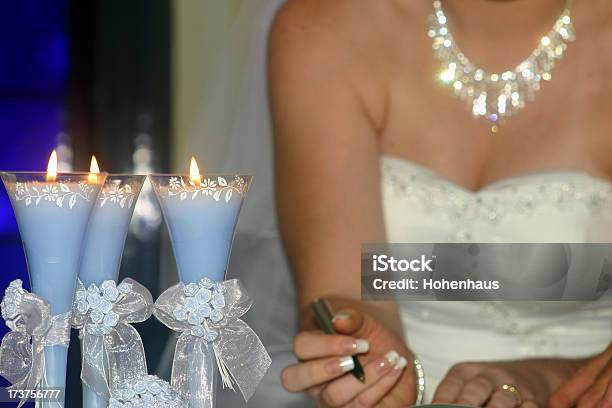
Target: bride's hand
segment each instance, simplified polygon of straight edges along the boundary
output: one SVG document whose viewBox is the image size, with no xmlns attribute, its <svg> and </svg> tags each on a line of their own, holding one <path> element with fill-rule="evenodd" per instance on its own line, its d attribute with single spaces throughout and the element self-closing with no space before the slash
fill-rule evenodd
<svg viewBox="0 0 612 408">
<path fill-rule="evenodd" d="M 300 362 L 285 368 L 282 373 L 282 385 L 290 392 L 307 392 L 322 405 L 328 407 L 404 407 L 414 403 L 416 391 L 412 355 L 406 347 L 403 340 L 379 320 L 367 308 L 356 305 L 337 310 L 333 321 L 337 334 L 329 335 L 317 330 L 299 332 L 294 341 L 294 351 Z M 353 369 L 351 355 L 358 355 L 365 373 L 365 383 L 360 382 L 349 371 Z"/>
<path fill-rule="evenodd" d="M 533 359 L 513 361 L 460 363 L 451 368 L 437 389 L 433 399 L 433 403 L 454 403 L 463 405 L 505 408 L 522 407 L 526 408 L 545 407 L 553 390 L 574 373 L 579 363 L 575 360 L 551 359 Z"/>
<path fill-rule="evenodd" d="M 550 400 L 549 405 L 552 408 L 567 408 L 575 406 L 582 408 L 600 407 L 603 408 L 612 408 L 612 344 L 610 344 L 606 350 L 588 361 L 585 365 L 580 368 L 573 377 L 559 388 L 553 395 Z"/>
</svg>

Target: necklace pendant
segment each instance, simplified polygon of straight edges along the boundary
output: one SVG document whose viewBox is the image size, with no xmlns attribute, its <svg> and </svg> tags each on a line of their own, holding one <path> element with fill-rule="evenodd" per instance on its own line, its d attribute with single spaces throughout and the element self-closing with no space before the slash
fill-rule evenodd
<svg viewBox="0 0 612 408">
<path fill-rule="evenodd" d="M 510 117 L 519 114 L 525 107 L 526 103 L 534 100 L 537 92 L 540 90 L 542 81 L 546 82 L 552 79 L 551 72 L 556 62 L 562 58 L 567 48 L 568 43 L 575 41 L 575 33 L 571 20 L 569 0 L 563 12 L 558 18 L 549 33 L 541 38 L 537 46 L 529 56 L 514 68 L 500 73 L 489 73 L 483 69 L 477 67 L 464 55 L 456 44 L 447 24 L 447 18 L 442 9 L 441 0 L 433 0 L 434 13 L 431 17 L 430 28 L 427 35 L 432 39 L 432 46 L 436 59 L 440 61 L 440 67 L 438 75 L 439 82 L 444 86 L 452 88 L 454 95 L 465 102 L 475 118 L 484 118 L 490 122 L 492 133 L 496 133 L 501 125 Z"/>
</svg>

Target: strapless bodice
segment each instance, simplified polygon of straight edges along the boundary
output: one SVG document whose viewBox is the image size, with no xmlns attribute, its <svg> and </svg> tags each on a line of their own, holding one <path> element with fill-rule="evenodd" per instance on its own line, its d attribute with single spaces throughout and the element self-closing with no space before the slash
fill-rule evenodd
<svg viewBox="0 0 612 408">
<path fill-rule="evenodd" d="M 388 242 L 498 242 L 502 243 L 557 242 L 612 242 L 612 183 L 578 171 L 550 171 L 526 174 L 496 182 L 474 192 L 457 185 L 442 175 L 419 164 L 384 155 L 381 159 L 381 188 L 387 238 Z M 449 367 L 460 361 L 517 359 L 538 356 L 578 357 L 592 354 L 602 350 L 612 339 L 612 304 L 608 302 L 428 302 L 400 302 L 400 310 L 409 344 L 422 359 L 429 384 L 427 393 L 429 398 Z"/>
<path fill-rule="evenodd" d="M 382 179 L 383 199 L 385 214 L 392 222 L 387 224 L 388 240 L 394 242 L 570 242 L 612 242 L 612 183 L 577 171 L 551 171 L 531 173 L 498 181 L 474 192 L 459 186 L 438 173 L 416 163 L 387 156 L 382 158 Z"/>
</svg>

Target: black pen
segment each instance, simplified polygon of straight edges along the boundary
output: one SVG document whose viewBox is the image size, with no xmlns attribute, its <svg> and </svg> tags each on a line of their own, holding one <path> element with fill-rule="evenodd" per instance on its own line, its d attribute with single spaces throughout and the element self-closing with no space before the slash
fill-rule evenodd
<svg viewBox="0 0 612 408">
<path fill-rule="evenodd" d="M 333 324 L 333 316 L 325 301 L 318 298 L 315 298 L 312 304 L 313 313 L 320 328 L 327 334 L 336 334 Z M 354 367 L 351 374 L 361 382 L 365 382 L 365 374 L 362 366 L 356 356 L 352 356 Z"/>
</svg>

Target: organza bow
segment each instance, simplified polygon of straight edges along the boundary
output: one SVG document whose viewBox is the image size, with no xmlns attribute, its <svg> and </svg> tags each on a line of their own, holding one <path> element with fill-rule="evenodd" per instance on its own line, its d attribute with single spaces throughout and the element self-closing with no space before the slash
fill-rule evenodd
<svg viewBox="0 0 612 408">
<path fill-rule="evenodd" d="M 93 283 L 86 290 L 82 282 L 78 280 L 73 305 L 72 326 L 78 330 L 82 348 L 82 363 L 81 378 L 83 383 L 100 395 L 107 398 L 112 390 L 133 382 L 137 378 L 147 374 L 147 369 L 144 349 L 140 335 L 130 324 L 145 321 L 151 316 L 154 304 L 151 294 L 144 286 L 129 278 L 118 285 L 112 280 L 104 281 L 99 287 Z"/>
<path fill-rule="evenodd" d="M 172 330 L 180 332 L 174 354 L 171 385 L 190 403 L 190 407 L 212 407 L 212 378 L 211 362 L 216 361 L 224 386 L 234 389 L 233 384 L 238 386 L 245 400 L 252 396 L 271 363 L 271 359 L 257 335 L 240 317 L 250 309 L 253 300 L 247 295 L 240 281 L 235 279 L 222 282 L 214 282 L 206 278 L 197 283 L 174 285 L 161 294 L 155 304 L 154 315 L 164 324 Z"/>
<path fill-rule="evenodd" d="M 70 339 L 70 312 L 51 317 L 50 306 L 47 301 L 36 295 L 28 292 L 22 288 L 22 281 L 18 279 L 10 283 L 0 304 L 1 313 L 11 331 L 5 335 L 0 346 L 0 374 L 13 384 L 10 389 L 31 390 L 47 386 L 44 376 L 45 369 L 44 346 L 59 346 L 68 347 Z M 18 405 L 19 408 L 26 402 L 28 398 L 23 398 Z"/>
</svg>

